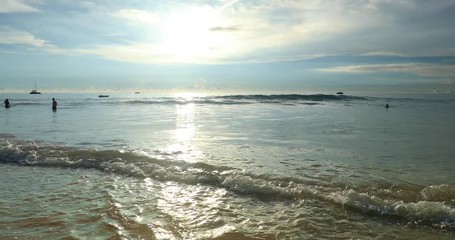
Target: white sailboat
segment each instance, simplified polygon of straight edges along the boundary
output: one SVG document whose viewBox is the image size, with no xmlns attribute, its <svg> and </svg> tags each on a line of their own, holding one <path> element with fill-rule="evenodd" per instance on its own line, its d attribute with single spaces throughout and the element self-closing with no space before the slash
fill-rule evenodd
<svg viewBox="0 0 455 240">
<path fill-rule="evenodd" d="M 37 91 L 36 85 L 36 81 L 34 81 L 35 85 L 35 88 L 30 91 L 30 94 L 41 94 L 41 92 Z"/>
</svg>

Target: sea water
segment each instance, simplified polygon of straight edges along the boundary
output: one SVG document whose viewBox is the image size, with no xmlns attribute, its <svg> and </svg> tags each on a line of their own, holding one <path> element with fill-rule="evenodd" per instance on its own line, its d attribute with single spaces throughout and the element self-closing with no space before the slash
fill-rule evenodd
<svg viewBox="0 0 455 240">
<path fill-rule="evenodd" d="M 455 101 L 454 95 L 387 96 L 312 94 L 251 95 L 178 95 L 112 94 L 107 98 L 100 98 L 95 94 L 70 94 L 50 95 L 2 94 L 2 98 L 10 98 L 11 109 L 0 108 L 0 239 L 454 239 L 455 235 Z M 51 97 L 58 101 L 58 111 L 51 111 Z"/>
</svg>

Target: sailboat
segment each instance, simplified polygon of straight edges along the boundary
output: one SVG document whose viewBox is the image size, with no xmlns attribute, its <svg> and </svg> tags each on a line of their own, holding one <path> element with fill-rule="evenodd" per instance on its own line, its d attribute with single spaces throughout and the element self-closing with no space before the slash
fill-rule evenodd
<svg viewBox="0 0 455 240">
<path fill-rule="evenodd" d="M 41 92 L 37 91 L 36 85 L 36 81 L 34 81 L 35 85 L 35 88 L 30 91 L 30 94 L 41 94 Z"/>
</svg>

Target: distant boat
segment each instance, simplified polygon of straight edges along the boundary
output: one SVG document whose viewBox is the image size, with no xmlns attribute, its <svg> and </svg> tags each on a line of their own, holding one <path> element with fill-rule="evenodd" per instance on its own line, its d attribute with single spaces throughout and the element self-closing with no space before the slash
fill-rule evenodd
<svg viewBox="0 0 455 240">
<path fill-rule="evenodd" d="M 336 94 L 341 95 L 345 94 L 342 92 L 337 92 Z"/>
<path fill-rule="evenodd" d="M 110 96 L 108 95 L 100 95 L 97 97 L 102 98 L 106 98 Z"/>
<path fill-rule="evenodd" d="M 140 94 L 140 92 L 135 92 L 135 94 Z"/>
<path fill-rule="evenodd" d="M 30 91 L 30 94 L 41 94 L 41 92 L 37 91 L 36 85 L 36 81 L 34 81 L 35 87 L 35 88 Z"/>
</svg>

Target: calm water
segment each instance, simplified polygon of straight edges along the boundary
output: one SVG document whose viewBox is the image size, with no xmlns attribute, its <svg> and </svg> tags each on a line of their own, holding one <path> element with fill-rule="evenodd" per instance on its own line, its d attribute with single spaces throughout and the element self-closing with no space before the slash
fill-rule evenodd
<svg viewBox="0 0 455 240">
<path fill-rule="evenodd" d="M 157 96 L 144 94 L 112 95 L 108 98 L 98 98 L 96 94 L 34 95 L 2 94 L 1 98 L 9 98 L 12 108 L 0 110 L 0 239 L 308 239 L 454 239 L 455 234 L 455 96 L 372 97 L 368 96 L 298 95 Z M 56 112 L 51 111 L 51 97 L 57 98 L 59 106 Z M 390 109 L 383 108 L 388 102 Z"/>
</svg>

